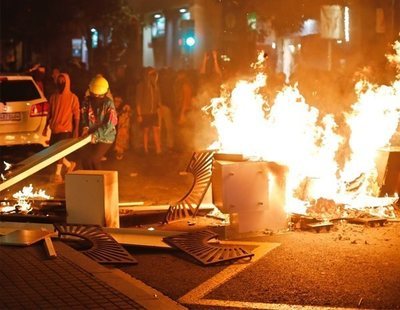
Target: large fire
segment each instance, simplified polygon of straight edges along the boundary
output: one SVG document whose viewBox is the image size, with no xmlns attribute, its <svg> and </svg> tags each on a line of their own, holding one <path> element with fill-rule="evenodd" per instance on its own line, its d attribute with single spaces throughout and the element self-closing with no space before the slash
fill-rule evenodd
<svg viewBox="0 0 400 310">
<path fill-rule="evenodd" d="M 349 111 L 344 112 L 345 124 L 340 126 L 348 126 L 348 136 L 338 132 L 343 132 L 332 114 L 323 115 L 318 109 L 308 104 L 297 87 L 286 86 L 279 93 L 273 102 L 267 102 L 262 93 L 262 88 L 267 84 L 267 76 L 259 70 L 254 79 L 238 81 L 233 90 L 223 89 L 219 98 L 214 98 L 206 109 L 213 116 L 213 124 L 218 134 L 218 140 L 211 147 L 225 153 L 242 154 L 250 159 L 275 162 L 288 167 L 288 173 L 286 177 L 286 212 L 306 214 L 311 203 L 323 199 L 334 201 L 336 205 L 343 205 L 345 210 L 371 208 L 371 213 L 381 216 L 394 217 L 391 206 L 397 201 L 397 197 L 378 197 L 377 172 L 375 161 L 377 153 L 381 148 L 390 146 L 390 141 L 399 126 L 400 112 L 400 42 L 395 42 L 394 47 L 396 54 L 388 56 L 389 61 L 396 63 L 399 70 L 398 78 L 389 85 L 376 85 L 364 80 L 359 81 L 355 87 L 357 99 Z M 349 154 L 339 164 L 339 154 Z M 255 68 L 260 68 L 260 56 Z"/>
</svg>

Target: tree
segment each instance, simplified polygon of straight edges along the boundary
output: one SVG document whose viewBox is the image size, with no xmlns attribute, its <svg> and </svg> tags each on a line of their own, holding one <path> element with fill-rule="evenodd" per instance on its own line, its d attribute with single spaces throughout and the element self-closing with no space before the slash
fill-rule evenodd
<svg viewBox="0 0 400 310">
<path fill-rule="evenodd" d="M 72 35 L 84 35 L 88 38 L 90 28 L 95 27 L 104 31 L 112 31 L 114 40 L 125 44 L 130 38 L 131 29 L 130 28 L 132 18 L 135 13 L 127 0 L 88 0 L 84 1 L 80 0 L 65 0 L 61 1 L 47 0 L 1 0 L 1 40 L 7 40 L 22 41 L 29 44 L 32 50 L 42 51 L 53 44 L 60 38 L 64 37 L 68 38 Z"/>
</svg>

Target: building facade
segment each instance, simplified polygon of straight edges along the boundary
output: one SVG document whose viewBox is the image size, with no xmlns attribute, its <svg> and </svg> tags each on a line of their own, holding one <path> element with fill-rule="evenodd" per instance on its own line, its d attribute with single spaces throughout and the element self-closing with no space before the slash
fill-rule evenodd
<svg viewBox="0 0 400 310">
<path fill-rule="evenodd" d="M 227 68 L 243 69 L 255 60 L 257 51 L 262 50 L 267 53 L 275 70 L 290 75 L 298 63 L 321 70 L 331 70 L 340 66 L 355 67 L 361 63 L 372 62 L 378 63 L 382 62 L 392 43 L 399 38 L 400 26 L 400 0 L 347 0 L 337 1 L 333 6 L 331 1 L 317 0 L 307 4 L 307 7 L 284 7 L 285 2 L 281 3 L 281 8 L 274 6 L 272 1 L 249 0 L 245 1 L 215 0 L 171 1 L 161 4 L 153 3 L 142 8 L 142 53 L 144 66 L 184 68 L 199 68 L 203 57 L 209 50 L 217 50 L 222 64 Z M 287 17 L 289 23 L 297 18 L 296 14 L 301 15 L 301 24 L 296 25 L 291 29 L 282 30 L 283 20 Z M 288 1 L 289 5 L 296 5 L 296 1 Z"/>
</svg>

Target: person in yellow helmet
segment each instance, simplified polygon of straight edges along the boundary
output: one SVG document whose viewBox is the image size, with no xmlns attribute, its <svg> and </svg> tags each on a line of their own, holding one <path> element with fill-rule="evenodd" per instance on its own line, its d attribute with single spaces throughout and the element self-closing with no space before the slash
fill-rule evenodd
<svg viewBox="0 0 400 310">
<path fill-rule="evenodd" d="M 108 89 L 105 95 L 114 101 L 114 99 L 110 89 L 108 81 L 100 74 L 97 74 L 91 81 L 89 84 L 89 86 L 86 91 L 84 95 L 84 97 L 89 97 L 91 92 L 90 84 L 95 82 L 95 79 L 97 84 L 93 84 L 92 87 L 94 91 L 100 92 L 105 91 L 100 88 L 103 87 L 107 87 Z"/>
<path fill-rule="evenodd" d="M 112 146 L 116 136 L 116 127 L 118 120 L 117 114 L 113 100 L 110 94 L 108 81 L 101 75 L 97 75 L 89 82 L 89 93 L 82 102 L 81 115 L 81 120 L 82 136 L 92 135 L 91 143 L 86 147 L 84 156 L 82 162 L 83 169 L 92 170 L 101 170 L 101 160 Z"/>
</svg>

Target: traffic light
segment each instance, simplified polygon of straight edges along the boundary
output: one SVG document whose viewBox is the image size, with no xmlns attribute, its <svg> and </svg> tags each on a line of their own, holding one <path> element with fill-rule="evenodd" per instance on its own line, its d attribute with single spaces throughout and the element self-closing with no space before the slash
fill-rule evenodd
<svg viewBox="0 0 400 310">
<path fill-rule="evenodd" d="M 196 38 L 194 28 L 194 20 L 181 20 L 180 28 L 181 32 L 179 42 L 181 46 L 184 53 L 191 53 L 194 49 L 196 45 Z"/>
</svg>

